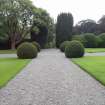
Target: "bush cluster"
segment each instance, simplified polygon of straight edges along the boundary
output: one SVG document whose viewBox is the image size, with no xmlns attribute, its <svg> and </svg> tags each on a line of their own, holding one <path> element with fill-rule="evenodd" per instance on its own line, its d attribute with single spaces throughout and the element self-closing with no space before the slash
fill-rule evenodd
<svg viewBox="0 0 105 105">
<path fill-rule="evenodd" d="M 31 43 L 36 47 L 37 47 L 38 52 L 40 52 L 41 48 L 39 44 L 40 43 L 38 43 L 34 41 L 34 42 Z"/>
<path fill-rule="evenodd" d="M 65 49 L 65 56 L 69 58 L 78 58 L 83 56 L 85 51 L 84 48 L 84 46 L 82 45 L 83 44 L 78 41 L 74 41 L 76 40 L 69 42 L 69 43 Z"/>
<path fill-rule="evenodd" d="M 83 35 L 74 35 L 72 38 L 72 40 L 76 40 L 81 42 L 84 46 L 86 46 L 86 42 L 87 42 Z"/>
<path fill-rule="evenodd" d="M 64 41 L 60 46 L 60 48 L 61 52 L 65 52 L 65 49 L 67 45 L 68 45 L 70 41 Z"/>
<path fill-rule="evenodd" d="M 84 37 L 86 41 L 86 43 L 85 47 L 88 48 L 96 48 L 98 45 L 97 40 L 95 35 L 91 33 L 88 33 L 84 34 Z"/>
<path fill-rule="evenodd" d="M 98 38 L 99 43 L 99 47 L 105 48 L 105 33 L 103 33 L 99 35 Z"/>
<path fill-rule="evenodd" d="M 33 44 L 26 42 L 22 43 L 22 44 L 18 46 L 17 50 L 17 54 L 18 58 L 23 59 L 31 59 L 37 57 L 37 49 Z"/>
<path fill-rule="evenodd" d="M 84 33 L 86 34 L 78 35 L 74 35 L 72 39 L 72 40 L 76 40 L 81 42 L 84 46 L 86 48 L 105 48 L 105 33 L 103 33 L 99 35 L 95 36 L 97 35 L 90 33 Z"/>
</svg>

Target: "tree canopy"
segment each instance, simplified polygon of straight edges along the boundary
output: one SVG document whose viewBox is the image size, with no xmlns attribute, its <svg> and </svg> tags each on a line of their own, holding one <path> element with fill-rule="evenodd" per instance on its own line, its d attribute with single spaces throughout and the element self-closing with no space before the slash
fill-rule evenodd
<svg viewBox="0 0 105 105">
<path fill-rule="evenodd" d="M 44 10 L 40 8 L 39 8 L 37 9 L 36 9 L 33 20 L 33 25 L 31 29 L 31 38 L 33 41 L 37 41 L 41 46 L 43 48 L 44 48 L 47 42 L 51 42 L 53 39 L 54 25 L 54 21 L 53 20 L 47 12 L 47 11 Z"/>
<path fill-rule="evenodd" d="M 30 35 L 30 31 L 31 31 L 35 22 L 36 21 L 41 22 L 42 24 L 42 22 L 49 28 L 52 22 L 52 20 L 49 15 L 45 10 L 35 7 L 30 0 L 0 0 L 0 36 L 6 37 L 5 36 L 9 39 L 11 46 L 12 49 L 14 49 L 16 45 L 17 44 L 21 42 L 24 38 Z"/>
<path fill-rule="evenodd" d="M 80 21 L 79 21 L 74 28 L 75 33 L 73 34 L 77 34 L 88 33 L 95 33 L 97 29 L 97 24 L 94 20 L 88 19 Z"/>
</svg>

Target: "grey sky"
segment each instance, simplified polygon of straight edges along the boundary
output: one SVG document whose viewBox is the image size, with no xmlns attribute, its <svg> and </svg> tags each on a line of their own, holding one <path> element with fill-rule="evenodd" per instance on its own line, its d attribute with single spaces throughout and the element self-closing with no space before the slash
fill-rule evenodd
<svg viewBox="0 0 105 105">
<path fill-rule="evenodd" d="M 42 8 L 47 10 L 50 15 L 51 16 L 56 20 L 58 14 L 62 12 L 71 12 L 73 15 L 75 23 L 76 23 L 81 20 L 84 19 L 88 19 L 86 18 L 92 19 L 97 21 L 100 18 L 105 14 L 105 0 L 31 0 L 34 2 L 35 6 Z"/>
</svg>

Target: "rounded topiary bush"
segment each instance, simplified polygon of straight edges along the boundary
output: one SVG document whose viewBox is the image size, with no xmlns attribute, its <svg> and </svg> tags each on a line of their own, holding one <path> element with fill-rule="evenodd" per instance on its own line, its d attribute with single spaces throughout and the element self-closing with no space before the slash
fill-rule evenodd
<svg viewBox="0 0 105 105">
<path fill-rule="evenodd" d="M 33 45 L 37 47 L 38 52 L 40 52 L 41 48 L 39 44 L 40 43 L 38 43 L 34 41 L 35 42 L 32 42 Z"/>
<path fill-rule="evenodd" d="M 69 43 L 65 49 L 65 56 L 69 58 L 78 58 L 83 56 L 85 51 L 84 48 L 83 44 L 78 41 L 73 41 L 69 42 Z"/>
<path fill-rule="evenodd" d="M 22 44 L 18 46 L 17 50 L 17 54 L 18 58 L 23 59 L 31 59 L 37 57 L 37 49 L 33 44 L 26 42 L 22 43 Z"/>
<path fill-rule="evenodd" d="M 72 38 L 72 40 L 75 40 L 81 42 L 84 46 L 85 47 L 87 42 L 85 38 L 84 39 L 84 35 L 74 35 Z"/>
<path fill-rule="evenodd" d="M 96 38 L 97 40 L 97 44 L 98 42 L 97 48 L 99 48 L 103 47 L 104 44 L 105 45 L 105 43 L 103 44 L 102 44 L 103 40 L 99 37 L 101 36 L 97 36 Z"/>
<path fill-rule="evenodd" d="M 83 35 L 86 41 L 85 45 L 86 43 L 85 47 L 88 48 L 96 48 L 98 45 L 97 39 L 95 35 L 92 33 L 87 33 L 83 34 Z"/>
<path fill-rule="evenodd" d="M 70 41 L 64 41 L 60 46 L 61 53 L 62 52 L 64 52 L 66 47 Z"/>
<path fill-rule="evenodd" d="M 103 33 L 99 35 L 100 41 L 100 47 L 105 48 L 105 33 Z"/>
</svg>

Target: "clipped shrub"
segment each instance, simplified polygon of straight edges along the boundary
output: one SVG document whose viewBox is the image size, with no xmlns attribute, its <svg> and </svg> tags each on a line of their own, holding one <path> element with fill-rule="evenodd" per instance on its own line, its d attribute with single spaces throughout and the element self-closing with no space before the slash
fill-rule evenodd
<svg viewBox="0 0 105 105">
<path fill-rule="evenodd" d="M 85 47 L 86 46 L 86 42 L 87 42 L 83 35 L 74 35 L 72 38 L 72 40 L 76 40 L 81 42 L 84 46 Z"/>
<path fill-rule="evenodd" d="M 67 45 L 68 45 L 70 41 L 64 41 L 60 46 L 60 48 L 61 52 L 65 52 L 65 49 Z"/>
<path fill-rule="evenodd" d="M 85 47 L 88 48 L 96 48 L 98 44 L 97 39 L 95 35 L 91 33 L 85 33 L 84 35 L 85 41 L 86 39 L 86 43 Z"/>
<path fill-rule="evenodd" d="M 41 48 L 39 44 L 38 43 L 34 41 L 34 42 L 31 43 L 36 47 L 37 47 L 38 52 L 40 52 Z"/>
<path fill-rule="evenodd" d="M 100 48 L 103 46 L 102 42 L 103 42 L 101 38 L 99 37 L 101 36 L 98 36 L 96 37 L 97 41 L 97 47 Z"/>
<path fill-rule="evenodd" d="M 99 47 L 105 48 L 105 33 L 103 33 L 99 35 L 100 42 L 100 46 Z"/>
<path fill-rule="evenodd" d="M 37 57 L 37 49 L 33 44 L 26 42 L 22 43 L 22 44 L 18 46 L 17 50 L 17 54 L 18 58 L 23 59 L 31 59 Z"/>
<path fill-rule="evenodd" d="M 84 48 L 83 44 L 78 41 L 73 41 L 69 42 L 69 43 L 65 49 L 65 56 L 68 58 L 78 58 L 83 56 L 85 51 Z"/>
</svg>

